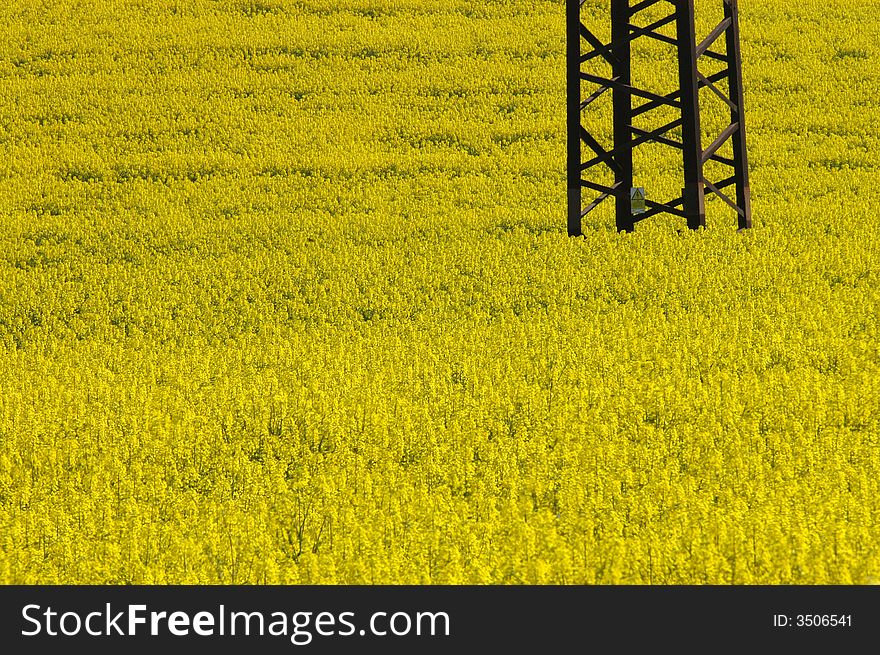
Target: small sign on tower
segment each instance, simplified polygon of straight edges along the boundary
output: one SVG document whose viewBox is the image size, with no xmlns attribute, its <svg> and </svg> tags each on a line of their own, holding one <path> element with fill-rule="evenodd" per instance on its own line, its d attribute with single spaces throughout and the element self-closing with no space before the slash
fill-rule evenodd
<svg viewBox="0 0 880 655">
<path fill-rule="evenodd" d="M 631 210 L 633 214 L 642 214 L 646 212 L 646 207 L 645 196 L 646 198 L 645 188 L 641 187 L 632 187 L 630 196 L 631 198 Z"/>
</svg>

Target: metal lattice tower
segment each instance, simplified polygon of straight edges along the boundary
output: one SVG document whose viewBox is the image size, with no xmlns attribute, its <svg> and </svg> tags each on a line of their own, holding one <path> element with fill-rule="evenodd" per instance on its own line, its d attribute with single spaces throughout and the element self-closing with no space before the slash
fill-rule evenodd
<svg viewBox="0 0 880 655">
<path fill-rule="evenodd" d="M 742 73 L 737 0 L 716 0 L 723 3 L 724 19 L 700 43 L 696 42 L 694 0 L 611 0 L 611 41 L 606 45 L 583 23 L 581 10 L 584 0 L 566 0 L 567 34 L 568 231 L 571 237 L 582 234 L 582 218 L 609 196 L 615 197 L 617 230 L 633 231 L 635 222 L 665 211 L 685 218 L 690 229 L 705 226 L 705 196 L 714 193 L 736 212 L 740 229 L 752 227 L 743 103 Z M 680 197 L 664 202 L 645 199 L 644 212 L 634 214 L 631 196 L 633 189 L 633 149 L 646 142 L 660 143 L 680 150 L 683 158 L 683 187 Z M 659 94 L 632 86 L 632 42 L 641 38 L 649 38 L 674 46 L 678 60 L 678 89 L 666 94 Z M 700 91 L 707 87 L 730 108 L 730 123 L 705 150 L 701 143 L 700 110 Z M 612 93 L 613 117 L 613 147 L 608 151 L 582 124 L 582 111 L 609 89 Z M 648 118 L 659 107 L 672 107 L 679 118 L 662 125 L 635 127 L 634 118 L 644 115 Z M 672 13 L 647 25 L 637 25 L 639 14 L 661 3 L 672 5 Z M 704 165 L 711 160 L 733 169 L 731 175 L 713 183 L 704 176 Z M 599 165 L 610 168 L 614 176 L 614 185 L 600 184 L 585 178 L 584 174 Z M 597 76 L 584 70 L 584 64 L 599 57 L 612 68 L 610 76 Z M 724 70 L 704 76 L 697 66 L 702 57 L 724 63 Z M 582 188 L 598 192 L 598 197 L 586 206 L 582 206 Z M 730 139 L 733 157 L 722 156 L 718 151 Z M 582 82 L 599 86 L 591 94 L 583 96 Z M 674 22 L 675 38 L 657 31 Z M 722 190 L 731 186 L 736 186 L 735 201 Z M 668 133 L 681 128 L 681 140 L 672 139 Z M 725 52 L 719 52 L 716 44 L 724 36 Z M 727 93 L 718 85 L 727 79 Z M 587 160 L 583 158 L 582 145 L 586 145 Z"/>
</svg>

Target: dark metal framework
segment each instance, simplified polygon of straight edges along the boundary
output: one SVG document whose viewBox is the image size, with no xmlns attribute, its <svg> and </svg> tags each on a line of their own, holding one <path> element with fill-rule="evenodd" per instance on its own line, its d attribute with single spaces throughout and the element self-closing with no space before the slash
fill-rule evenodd
<svg viewBox="0 0 880 655">
<path fill-rule="evenodd" d="M 611 0 L 611 42 L 605 45 L 581 20 L 581 10 L 584 0 L 566 0 L 567 24 L 568 234 L 574 236 L 582 234 L 582 218 L 609 196 L 615 197 L 617 230 L 633 231 L 635 222 L 665 212 L 685 218 L 690 229 L 705 226 L 705 195 L 715 194 L 737 213 L 739 228 L 749 228 L 752 224 L 744 120 L 742 77 L 737 0 L 723 0 L 724 18 L 700 43 L 696 42 L 694 10 L 694 0 Z M 684 180 L 681 196 L 666 202 L 645 199 L 646 211 L 633 215 L 630 196 L 633 183 L 633 149 L 646 142 L 665 144 L 682 151 Z M 632 86 L 631 74 L 631 43 L 642 36 L 673 45 L 677 49 L 679 89 L 662 95 Z M 707 87 L 730 108 L 730 123 L 704 150 L 701 143 L 699 91 Z M 608 151 L 582 125 L 581 112 L 609 89 L 612 93 L 613 117 L 613 147 Z M 680 117 L 651 129 L 637 128 L 633 123 L 635 118 L 663 106 L 675 108 Z M 636 15 L 662 2 L 673 5 L 672 13 L 645 26 L 634 24 Z M 599 165 L 608 166 L 614 174 L 613 186 L 607 186 L 584 178 L 584 173 Z M 704 165 L 710 160 L 729 166 L 732 174 L 714 183 L 704 177 Z M 584 70 L 584 64 L 599 56 L 612 67 L 610 77 L 597 76 Z M 704 76 L 697 66 L 702 56 L 724 63 L 724 70 Z M 601 195 L 582 208 L 582 188 L 590 189 Z M 732 143 L 733 157 L 721 156 L 718 151 L 729 139 Z M 676 38 L 657 31 L 673 22 L 676 27 Z M 599 87 L 584 98 L 582 87 L 584 81 Z M 681 129 L 681 140 L 674 140 L 668 133 L 677 128 Z M 720 53 L 715 46 L 724 35 L 725 51 Z M 723 189 L 737 187 L 734 200 Z M 587 145 L 588 160 L 582 158 L 582 145 Z M 727 94 L 718 84 L 727 79 Z"/>
</svg>

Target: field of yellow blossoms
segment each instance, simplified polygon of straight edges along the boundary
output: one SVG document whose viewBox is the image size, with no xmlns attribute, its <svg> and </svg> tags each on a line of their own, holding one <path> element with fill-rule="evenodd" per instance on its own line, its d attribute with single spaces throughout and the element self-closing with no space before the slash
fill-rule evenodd
<svg viewBox="0 0 880 655">
<path fill-rule="evenodd" d="M 877 583 L 880 579 L 880 79 L 878 0 L 740 0 L 754 229 L 738 235 L 732 213 L 718 200 L 707 202 L 708 230 L 687 231 L 681 219 L 656 217 L 618 235 L 609 201 L 586 219 L 583 239 L 565 232 L 565 17 L 560 0 L 19 0 L 0 4 L 0 583 Z M 651 193 L 679 183 L 675 160 L 643 158 L 635 179 Z M 673 51 L 658 49 L 636 55 L 662 77 L 674 66 Z M 710 30 L 714 0 L 697 0 L 701 35 Z M 603 1 L 587 0 L 583 12 L 602 23 Z"/>
</svg>

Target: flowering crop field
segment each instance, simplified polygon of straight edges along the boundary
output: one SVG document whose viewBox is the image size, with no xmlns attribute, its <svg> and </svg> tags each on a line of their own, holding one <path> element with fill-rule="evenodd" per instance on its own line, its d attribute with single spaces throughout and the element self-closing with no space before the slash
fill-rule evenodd
<svg viewBox="0 0 880 655">
<path fill-rule="evenodd" d="M 618 235 L 609 201 L 585 219 L 583 238 L 565 236 L 565 14 L 560 0 L 20 0 L 0 5 L 0 583 L 876 583 L 880 578 L 880 230 L 876 195 L 880 176 L 880 1 L 741 0 L 741 27 L 755 228 L 738 234 L 732 213 L 718 199 L 707 202 L 708 229 L 689 232 L 681 219 L 656 217 Z M 680 183 L 676 160 L 659 146 L 637 159 L 636 182 L 658 198 Z M 658 45 L 636 52 L 638 66 L 661 82 L 675 75 L 673 51 Z M 721 2 L 698 0 L 699 34 L 708 33 Z M 603 1 L 588 0 L 583 11 L 604 25 Z M 718 105 L 706 94 L 706 139 Z"/>
</svg>

